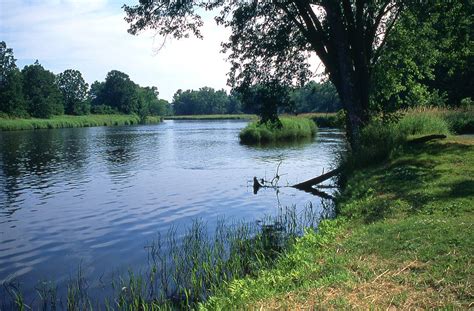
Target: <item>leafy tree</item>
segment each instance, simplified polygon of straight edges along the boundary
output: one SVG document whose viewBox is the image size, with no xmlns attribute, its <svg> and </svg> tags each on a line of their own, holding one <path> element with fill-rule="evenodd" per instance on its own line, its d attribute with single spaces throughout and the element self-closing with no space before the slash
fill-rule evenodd
<svg viewBox="0 0 474 311">
<path fill-rule="evenodd" d="M 281 85 L 278 81 L 273 81 L 271 82 L 263 83 L 244 89 L 239 89 L 244 106 L 254 108 L 256 113 L 260 115 L 261 119 L 260 122 L 265 123 L 269 122 L 279 127 L 281 123 L 278 118 L 278 110 L 288 106 L 290 102 L 289 92 L 289 88 Z"/>
<path fill-rule="evenodd" d="M 81 115 L 89 113 L 90 108 L 87 99 L 88 84 L 84 80 L 80 71 L 69 69 L 56 76 L 56 82 L 62 94 L 65 107 L 65 112 L 68 114 Z"/>
<path fill-rule="evenodd" d="M 139 113 L 140 107 L 138 88 L 136 84 L 131 80 L 127 74 L 116 70 L 112 70 L 107 75 L 103 85 L 95 83 L 92 85 L 95 98 L 92 100 L 96 104 L 109 106 L 120 112 L 128 114 L 133 113 Z"/>
<path fill-rule="evenodd" d="M 228 42 L 224 46 L 224 50 L 229 52 L 229 58 L 232 64 L 229 82 L 231 86 L 272 85 L 276 79 L 281 85 L 288 86 L 306 81 L 310 75 L 308 63 L 309 56 L 313 53 L 317 54 L 325 67 L 329 78 L 336 88 L 348 116 L 348 131 L 352 146 L 357 148 L 360 134 L 360 129 L 369 119 L 369 94 L 372 70 L 377 63 L 385 42 L 386 34 L 389 33 L 403 8 L 403 0 L 326 0 L 230 1 L 213 0 L 193 1 L 143 0 L 137 5 L 124 7 L 130 27 L 129 32 L 133 34 L 148 28 L 156 29 L 161 36 L 173 35 L 176 39 L 193 35 L 201 37 L 200 28 L 203 24 L 199 11 L 221 9 L 216 19 L 218 23 L 231 28 L 232 32 Z"/>
<path fill-rule="evenodd" d="M 318 83 L 314 81 L 310 81 L 306 85 L 291 92 L 291 101 L 293 104 L 293 111 L 287 111 L 290 112 L 298 113 L 315 112 L 336 112 L 342 108 L 337 92 L 333 84 L 329 81 Z"/>
<path fill-rule="evenodd" d="M 164 100 L 158 98 L 159 93 L 156 87 L 138 87 L 139 99 L 140 111 L 139 113 L 142 118 L 148 115 L 160 116 L 169 115 L 171 108 L 168 102 Z"/>
<path fill-rule="evenodd" d="M 403 14 L 390 35 L 379 62 L 374 69 L 373 79 L 372 106 L 378 110 L 390 111 L 409 106 L 441 104 L 448 100 L 447 104 L 459 104 L 463 98 L 472 96 L 472 90 L 474 86 L 473 71 L 472 30 L 472 19 L 474 5 L 469 1 L 451 1 L 431 0 L 412 5 Z"/>
<path fill-rule="evenodd" d="M 33 65 L 25 66 L 22 71 L 23 81 L 23 90 L 27 103 L 28 113 L 32 116 L 40 118 L 47 118 L 53 115 L 64 114 L 64 108 L 61 94 L 55 82 L 55 75 L 51 72 L 46 70 L 36 61 Z"/>
<path fill-rule="evenodd" d="M 174 95 L 172 105 L 173 105 L 175 114 L 182 115 L 209 114 L 219 114 L 230 113 L 227 109 L 229 106 L 229 98 L 227 94 L 224 90 L 220 90 L 216 91 L 212 88 L 208 87 L 203 87 L 198 90 L 187 90 L 183 92 L 180 88 Z"/>
<path fill-rule="evenodd" d="M 0 44 L 0 112 L 12 115 L 21 116 L 26 114 L 26 101 L 25 103 L 22 87 L 22 83 L 21 74 L 15 63 L 15 61 L 12 48 L 7 48 L 6 44 L 3 40 Z"/>
</svg>

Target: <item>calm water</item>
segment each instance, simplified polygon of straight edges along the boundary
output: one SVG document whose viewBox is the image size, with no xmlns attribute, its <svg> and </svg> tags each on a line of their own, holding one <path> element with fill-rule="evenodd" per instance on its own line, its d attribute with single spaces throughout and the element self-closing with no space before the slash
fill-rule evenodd
<svg viewBox="0 0 474 311">
<path fill-rule="evenodd" d="M 107 127 L 11 132 L 0 133 L 0 282 L 17 279 L 28 291 L 40 280 L 66 281 L 82 265 L 86 277 L 99 278 L 105 272 L 142 266 L 146 260 L 145 245 L 173 225 L 184 229 L 194 218 L 201 218 L 211 225 L 220 217 L 253 221 L 277 212 L 278 201 L 274 190 L 264 189 L 254 196 L 251 181 L 254 176 L 272 178 L 280 161 L 281 185 L 290 184 L 313 177 L 328 169 L 344 146 L 342 133 L 334 130 L 321 130 L 314 142 L 282 147 L 251 147 L 239 145 L 238 131 L 246 125 L 246 121 L 168 121 L 158 125 L 126 127 Z M 319 198 L 292 188 L 282 188 L 278 198 L 282 206 L 303 206 L 311 202 L 316 205 L 320 204 Z"/>
</svg>

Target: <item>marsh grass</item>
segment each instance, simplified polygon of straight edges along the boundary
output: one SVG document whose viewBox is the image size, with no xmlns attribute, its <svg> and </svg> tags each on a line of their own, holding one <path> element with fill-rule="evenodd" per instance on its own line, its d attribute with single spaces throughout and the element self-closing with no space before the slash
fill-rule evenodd
<svg viewBox="0 0 474 311">
<path fill-rule="evenodd" d="M 60 309 L 75 310 L 107 309 L 114 310 L 156 310 L 189 309 L 195 308 L 227 283 L 237 278 L 248 276 L 256 276 L 261 269 L 270 268 L 287 249 L 309 228 L 316 230 L 321 220 L 332 215 L 332 209 L 325 203 L 323 209 L 315 208 L 311 204 L 300 210 L 295 207 L 281 209 L 277 215 L 265 217 L 256 223 L 240 222 L 229 222 L 223 219 L 218 220 L 212 230 L 207 223 L 201 220 L 195 220 L 185 232 L 181 233 L 175 227 L 146 245 L 148 267 L 140 273 L 132 269 L 127 274 L 116 277 L 110 282 L 109 290 L 112 294 L 105 297 L 94 292 L 80 266 L 76 276 L 69 281 L 65 288 L 59 288 L 51 282 L 41 282 L 37 287 L 37 296 L 28 302 L 22 297 L 20 284 L 10 283 L 4 285 L 4 295 L 9 301 L 2 301 L 0 308 L 7 310 L 18 308 L 50 310 Z M 60 297 L 60 293 L 65 291 L 67 297 Z"/>
<path fill-rule="evenodd" d="M 297 141 L 301 139 L 306 139 L 314 137 L 317 131 L 317 125 L 310 119 L 302 117 L 280 117 L 281 126 L 278 126 L 270 122 L 262 123 L 258 121 L 251 122 L 241 131 L 239 135 L 241 143 L 248 144 L 271 143 L 282 141 Z"/>
<path fill-rule="evenodd" d="M 27 130 L 42 129 L 65 128 L 83 127 L 104 126 L 109 126 L 132 125 L 142 123 L 140 117 L 136 115 L 121 115 L 117 114 L 105 115 L 100 115 L 90 114 L 92 115 L 76 116 L 66 115 L 58 116 L 54 116 L 49 119 L 40 119 L 32 118 L 28 119 L 6 118 L 0 118 L 0 131 Z M 147 123 L 157 123 L 161 121 L 161 117 L 146 117 L 144 121 Z"/>
</svg>

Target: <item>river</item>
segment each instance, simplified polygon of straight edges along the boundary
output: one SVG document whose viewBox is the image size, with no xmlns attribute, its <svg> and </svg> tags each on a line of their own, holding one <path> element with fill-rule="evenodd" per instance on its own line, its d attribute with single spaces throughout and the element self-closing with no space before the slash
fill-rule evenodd
<svg viewBox="0 0 474 311">
<path fill-rule="evenodd" d="M 281 188 L 278 197 L 273 189 L 262 189 L 254 196 L 251 180 L 254 176 L 272 178 L 279 163 L 280 185 L 293 184 L 313 177 L 330 168 L 344 148 L 344 135 L 338 130 L 320 129 L 315 141 L 280 146 L 254 147 L 239 144 L 238 134 L 247 121 L 169 121 L 156 125 L 146 125 L 123 127 L 103 127 L 6 132 L 0 133 L 0 283 L 15 280 L 28 292 L 41 280 L 52 280 L 59 283 L 67 281 L 81 265 L 86 278 L 99 278 L 109 271 L 125 271 L 131 267 L 141 267 L 146 259 L 145 244 L 173 226 L 184 229 L 194 219 L 199 218 L 211 225 L 219 218 L 254 221 L 277 212 L 277 206 L 303 206 L 309 202 L 320 207 L 320 198 L 292 188 Z"/>
</svg>

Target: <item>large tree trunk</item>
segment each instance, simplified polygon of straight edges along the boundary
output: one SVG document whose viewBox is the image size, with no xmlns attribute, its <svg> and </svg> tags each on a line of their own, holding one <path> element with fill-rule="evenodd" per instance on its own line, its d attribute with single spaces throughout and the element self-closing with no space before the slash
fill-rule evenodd
<svg viewBox="0 0 474 311">
<path fill-rule="evenodd" d="M 347 114 L 346 124 L 349 141 L 353 150 L 357 150 L 360 146 L 360 141 L 361 129 L 368 121 L 368 109 L 369 77 L 368 68 L 361 56 L 363 51 L 349 44 L 348 32 L 344 28 L 341 9 L 335 2 L 326 2 L 327 19 L 331 27 L 333 52 L 335 52 L 334 63 L 329 73 L 330 79 L 336 87 L 344 108 Z"/>
</svg>

